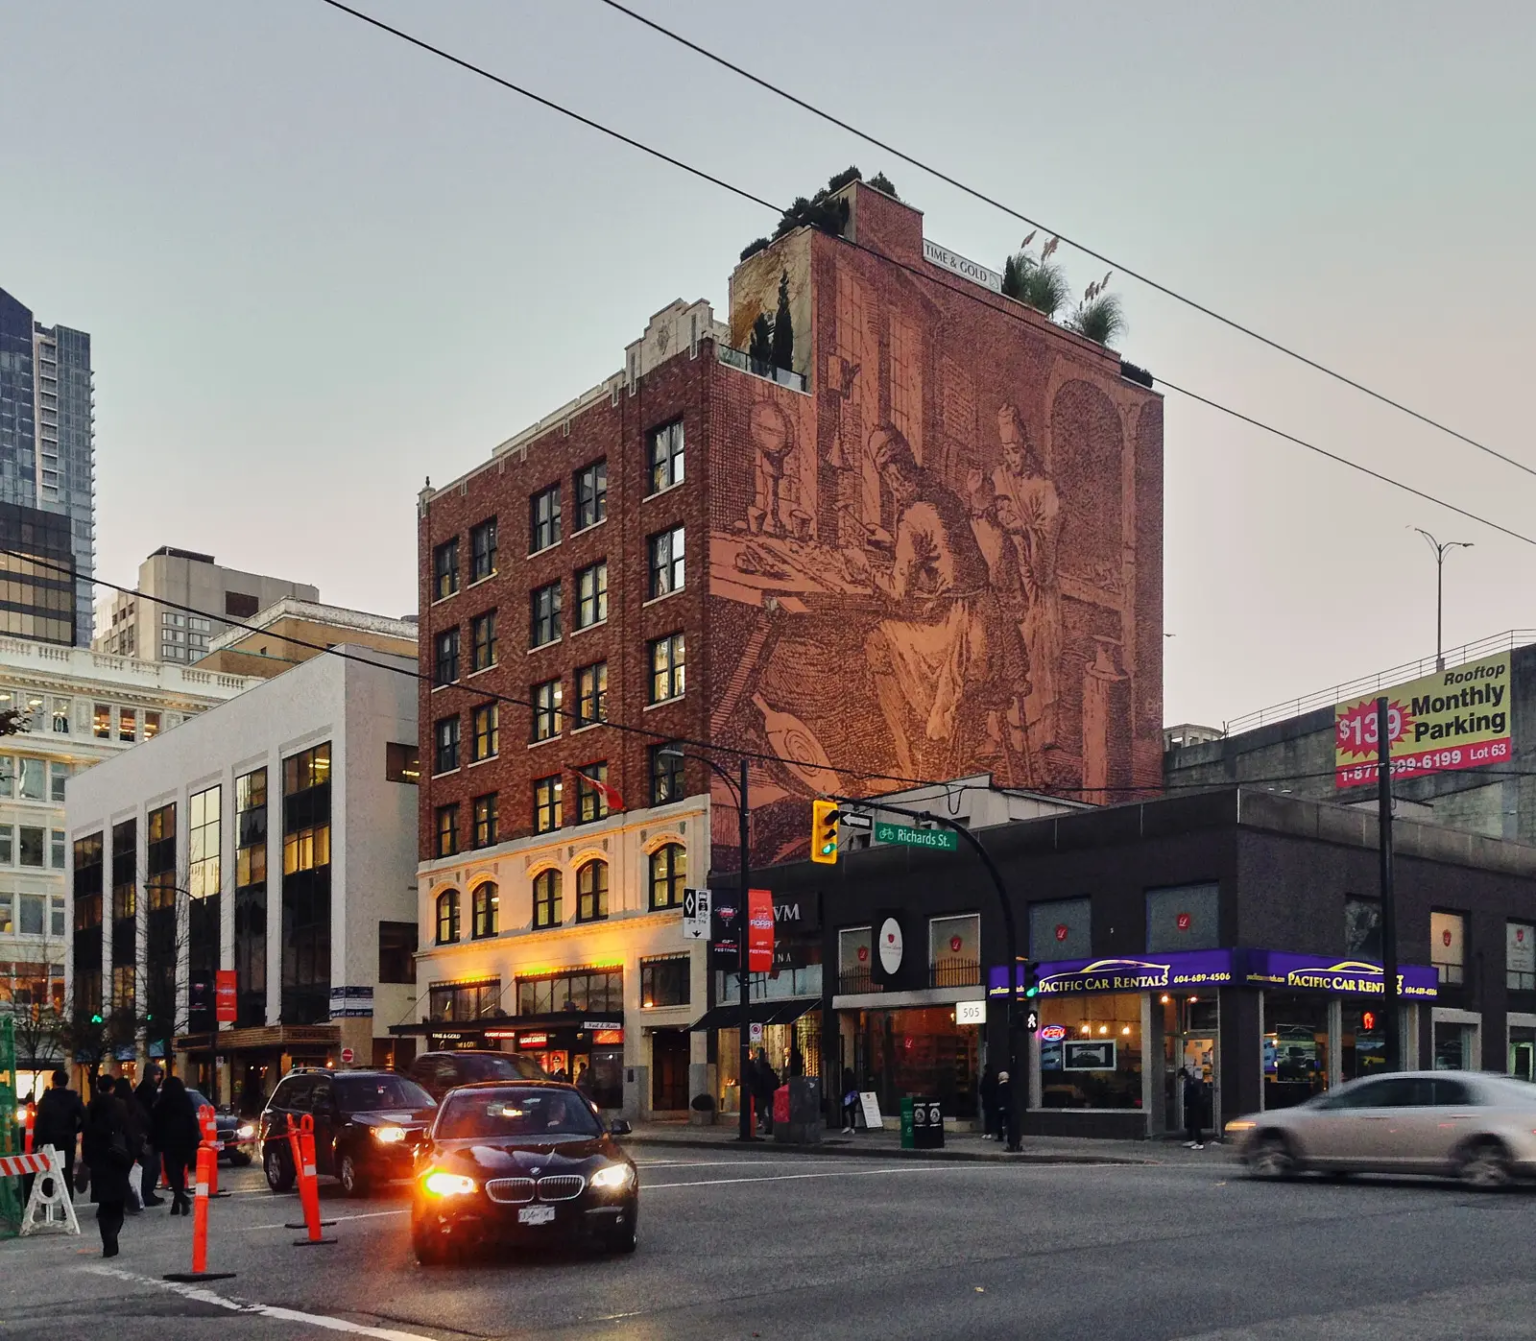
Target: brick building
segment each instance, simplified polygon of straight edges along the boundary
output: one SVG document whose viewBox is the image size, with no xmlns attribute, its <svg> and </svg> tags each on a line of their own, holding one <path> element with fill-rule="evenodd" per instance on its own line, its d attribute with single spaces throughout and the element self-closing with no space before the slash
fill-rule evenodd
<svg viewBox="0 0 1536 1341">
<path fill-rule="evenodd" d="M 587 1066 L 612 1103 L 675 1109 L 714 1085 L 715 1039 L 686 1032 L 715 995 L 701 952 L 680 939 L 681 889 L 737 867 L 735 802 L 703 764 L 659 753 L 673 739 L 746 747 L 785 761 L 751 765 L 754 862 L 782 861 L 804 850 L 811 795 L 891 790 L 902 782 L 987 772 L 1001 785 L 1104 799 L 1161 778 L 1161 399 L 1123 376 L 1119 357 L 989 289 L 923 240 L 920 212 L 859 182 L 846 186 L 843 236 L 803 227 L 746 258 L 731 277 L 730 323 L 717 323 L 707 302 L 675 303 L 654 316 L 617 375 L 496 448 L 488 462 L 420 497 L 421 693 L 420 881 L 425 1021 L 408 1029 L 446 1046 L 493 1039 L 541 1055 L 553 1069 Z M 772 358 L 759 338 L 772 325 Z"/>
</svg>

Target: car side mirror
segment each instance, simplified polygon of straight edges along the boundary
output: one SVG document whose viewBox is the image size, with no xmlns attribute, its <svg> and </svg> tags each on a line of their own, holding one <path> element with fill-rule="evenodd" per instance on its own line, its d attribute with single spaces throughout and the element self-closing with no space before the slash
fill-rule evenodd
<svg viewBox="0 0 1536 1341">
<path fill-rule="evenodd" d="M 620 1118 L 612 1121 L 609 1129 L 611 1134 L 615 1136 L 627 1136 L 632 1134 L 633 1129 L 631 1125 L 627 1120 Z"/>
</svg>

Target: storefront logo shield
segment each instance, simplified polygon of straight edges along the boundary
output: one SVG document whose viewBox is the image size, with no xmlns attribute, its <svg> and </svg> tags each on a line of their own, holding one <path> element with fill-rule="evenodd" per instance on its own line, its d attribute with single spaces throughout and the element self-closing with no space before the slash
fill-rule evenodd
<svg viewBox="0 0 1536 1341">
<path fill-rule="evenodd" d="M 903 955 L 903 938 L 901 926 L 895 918 L 886 918 L 881 925 L 878 943 L 878 950 L 882 969 L 888 975 L 895 975 L 900 967 Z"/>
</svg>

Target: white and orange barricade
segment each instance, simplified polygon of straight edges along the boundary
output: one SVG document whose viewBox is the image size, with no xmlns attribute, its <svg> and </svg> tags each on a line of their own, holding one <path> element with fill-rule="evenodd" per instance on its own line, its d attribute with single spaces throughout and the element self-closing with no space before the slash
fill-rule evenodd
<svg viewBox="0 0 1536 1341">
<path fill-rule="evenodd" d="M 51 1144 L 40 1151 L 18 1155 L 0 1156 L 0 1176 L 15 1176 L 34 1175 L 31 1193 L 18 1232 L 22 1237 L 41 1232 L 59 1232 L 78 1236 L 81 1231 L 63 1176 L 62 1156 Z"/>
</svg>

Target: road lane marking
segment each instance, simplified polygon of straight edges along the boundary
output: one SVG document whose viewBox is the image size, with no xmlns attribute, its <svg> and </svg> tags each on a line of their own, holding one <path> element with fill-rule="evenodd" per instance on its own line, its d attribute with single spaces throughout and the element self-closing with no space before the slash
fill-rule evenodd
<svg viewBox="0 0 1536 1341">
<path fill-rule="evenodd" d="M 642 1192 L 650 1192 L 673 1188 L 698 1187 L 759 1183 L 777 1181 L 919 1173 L 944 1171 L 955 1172 L 957 1165 L 925 1164 L 876 1169 L 844 1170 L 811 1173 L 771 1175 L 757 1178 L 752 1177 L 698 1180 L 665 1184 L 642 1184 Z"/>
<path fill-rule="evenodd" d="M 110 1277 L 141 1286 L 147 1286 L 173 1292 L 193 1301 L 222 1308 L 235 1313 L 267 1317 L 277 1321 L 296 1323 L 357 1336 L 374 1338 L 378 1341 L 435 1341 L 423 1334 L 370 1326 L 330 1316 L 304 1312 L 278 1306 L 232 1299 L 199 1285 L 163 1281 L 116 1268 L 94 1265 L 79 1268 L 93 1274 Z"/>
<path fill-rule="evenodd" d="M 326 1219 L 322 1213 L 324 1223 L 360 1220 L 410 1214 L 410 1209 L 406 1207 L 374 1212 L 333 1216 Z M 235 1227 L 242 1232 L 293 1227 L 284 1222 L 277 1223 Z"/>
</svg>

